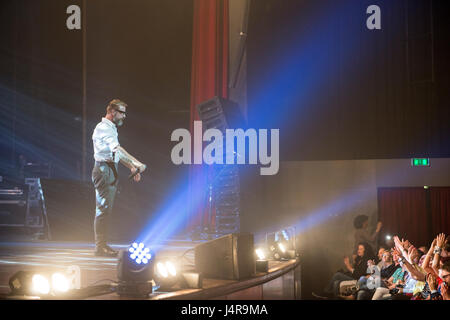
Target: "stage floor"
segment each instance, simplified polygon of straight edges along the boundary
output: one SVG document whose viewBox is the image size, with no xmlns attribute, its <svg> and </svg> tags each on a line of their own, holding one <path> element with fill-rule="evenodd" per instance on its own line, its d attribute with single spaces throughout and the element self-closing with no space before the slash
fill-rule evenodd
<svg viewBox="0 0 450 320">
<path fill-rule="evenodd" d="M 81 287 L 112 284 L 117 281 L 117 258 L 98 257 L 94 256 L 94 243 L 73 242 L 31 241 L 18 241 L 14 242 L 2 241 L 0 245 L 0 294 L 2 298 L 8 298 L 19 299 L 24 297 L 10 297 L 9 279 L 14 273 L 20 270 L 27 271 L 44 271 L 49 272 L 64 271 L 71 265 L 79 265 L 81 272 Z M 227 299 L 233 297 L 252 299 L 254 288 L 261 287 L 261 294 L 263 285 L 266 287 L 265 292 L 274 292 L 266 283 L 270 282 L 275 283 L 274 279 L 282 276 L 289 271 L 295 269 L 298 265 L 298 260 L 290 260 L 286 261 L 270 261 L 269 266 L 269 273 L 258 273 L 253 277 L 244 281 L 209 279 L 203 279 L 203 289 L 184 289 L 176 285 L 167 292 L 156 290 L 147 299 L 155 300 L 166 299 Z M 178 257 L 183 271 L 194 271 L 194 250 L 190 250 L 203 241 L 181 241 L 173 240 L 154 247 L 158 258 L 174 258 Z M 98 299 L 105 300 L 128 300 L 132 298 L 120 297 L 116 292 L 94 296 L 85 299 L 94 300 Z M 126 249 L 130 244 L 112 244 L 110 246 L 117 250 Z M 236 292 L 245 292 L 251 293 L 237 296 Z"/>
</svg>

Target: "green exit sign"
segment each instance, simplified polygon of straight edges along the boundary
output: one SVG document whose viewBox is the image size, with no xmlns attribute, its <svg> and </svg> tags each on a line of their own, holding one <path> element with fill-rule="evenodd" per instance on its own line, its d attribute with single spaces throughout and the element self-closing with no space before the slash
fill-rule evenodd
<svg viewBox="0 0 450 320">
<path fill-rule="evenodd" d="M 414 158 L 410 160 L 412 161 L 411 162 L 412 166 L 417 167 L 430 166 L 430 162 L 429 158 Z"/>
</svg>

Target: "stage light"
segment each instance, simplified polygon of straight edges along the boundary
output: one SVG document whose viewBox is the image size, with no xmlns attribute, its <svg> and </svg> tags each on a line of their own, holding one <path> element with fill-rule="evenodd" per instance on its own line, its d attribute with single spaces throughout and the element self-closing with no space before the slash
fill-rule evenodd
<svg viewBox="0 0 450 320">
<path fill-rule="evenodd" d="M 162 290 L 168 289 L 177 283 L 180 279 L 176 264 L 173 261 L 167 260 L 165 261 L 160 261 L 156 263 L 155 277 L 155 281 L 157 285 L 159 285 Z"/>
<path fill-rule="evenodd" d="M 64 293 L 68 291 L 70 287 L 70 285 L 69 281 L 63 274 L 59 273 L 56 273 L 52 275 L 52 289 L 56 292 L 60 292 Z"/>
<path fill-rule="evenodd" d="M 19 295 L 38 296 L 48 298 L 51 296 L 56 296 L 56 297 L 70 294 L 70 290 L 75 289 L 79 289 L 80 278 L 79 267 L 77 266 L 69 266 L 66 272 L 57 272 L 53 273 L 48 271 L 39 272 L 21 271 L 16 272 L 9 280 L 9 284 L 12 295 Z"/>
<path fill-rule="evenodd" d="M 255 250 L 256 255 L 258 259 L 256 261 L 256 271 L 261 272 L 268 272 L 268 260 L 266 260 L 266 257 L 265 250 L 259 248 Z"/>
<path fill-rule="evenodd" d="M 163 278 L 167 278 L 168 277 L 168 273 L 167 269 L 163 263 L 159 262 L 157 264 L 157 273 L 163 277 Z"/>
<path fill-rule="evenodd" d="M 259 248 L 255 250 L 255 252 L 259 260 L 264 260 L 266 257 L 263 249 Z"/>
<path fill-rule="evenodd" d="M 390 235 L 386 235 L 386 240 L 391 240 L 392 238 Z"/>
<path fill-rule="evenodd" d="M 154 253 L 151 252 L 150 249 L 145 247 L 144 243 L 138 243 L 134 242 L 128 249 L 119 251 L 118 274 L 119 284 L 117 288 L 117 293 L 122 296 L 139 297 L 147 297 L 153 290 L 153 283 L 152 283 L 154 264 L 153 266 L 154 257 Z"/>
<path fill-rule="evenodd" d="M 47 278 L 40 274 L 34 274 L 32 278 L 32 287 L 31 291 L 36 294 L 41 295 L 39 294 L 45 295 L 49 294 L 50 290 L 50 283 L 48 279 Z"/>
</svg>

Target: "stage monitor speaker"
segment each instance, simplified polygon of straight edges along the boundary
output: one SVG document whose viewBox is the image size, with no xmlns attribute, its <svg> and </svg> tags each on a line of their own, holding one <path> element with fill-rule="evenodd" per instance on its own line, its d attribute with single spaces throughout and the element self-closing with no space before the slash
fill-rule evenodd
<svg viewBox="0 0 450 320">
<path fill-rule="evenodd" d="M 203 123 L 203 129 L 205 130 L 213 128 L 218 129 L 225 133 L 226 128 L 235 129 L 240 128 L 245 129 L 246 125 L 246 121 L 238 104 L 228 99 L 225 99 L 216 96 L 201 103 L 196 106 L 200 119 Z"/>
<path fill-rule="evenodd" d="M 240 280 L 254 276 L 256 268 L 254 249 L 254 241 L 253 234 L 245 233 L 234 233 L 200 244 L 195 247 L 195 265 L 196 271 L 202 273 L 204 277 L 211 278 L 231 280 Z"/>
</svg>

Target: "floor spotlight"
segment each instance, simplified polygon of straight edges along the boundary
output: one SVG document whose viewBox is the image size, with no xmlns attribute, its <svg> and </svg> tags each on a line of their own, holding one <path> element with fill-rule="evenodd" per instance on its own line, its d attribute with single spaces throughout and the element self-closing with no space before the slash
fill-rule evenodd
<svg viewBox="0 0 450 320">
<path fill-rule="evenodd" d="M 41 297 L 62 296 L 74 288 L 72 284 L 72 279 L 71 275 L 63 272 L 54 272 L 56 273 L 45 272 L 19 271 L 9 278 L 9 284 L 12 295 L 18 295 L 37 296 Z"/>
<path fill-rule="evenodd" d="M 266 254 L 265 250 L 261 248 L 259 248 L 255 250 L 255 253 L 257 257 L 256 262 L 256 271 L 261 272 L 268 272 L 268 261 L 266 258 L 267 255 Z"/>
<path fill-rule="evenodd" d="M 141 297 L 145 297 L 152 293 L 152 286 L 154 254 L 142 243 L 134 243 L 126 250 L 119 251 L 118 268 L 117 267 L 119 284 L 117 288 L 117 293 L 122 296 Z"/>
<path fill-rule="evenodd" d="M 155 270 L 155 275 L 154 279 L 156 283 L 162 290 L 166 290 L 170 288 L 176 284 L 180 280 L 180 275 L 176 263 L 170 260 L 163 260 L 156 263 Z"/>
<path fill-rule="evenodd" d="M 60 273 L 54 273 L 52 276 L 52 282 L 51 280 L 53 290 L 56 292 L 65 293 L 70 289 L 70 283 L 68 278 L 62 274 Z"/>
<path fill-rule="evenodd" d="M 32 277 L 32 283 L 31 292 L 37 295 L 48 295 L 50 292 L 50 282 L 48 278 L 40 274 L 34 274 Z"/>
</svg>

